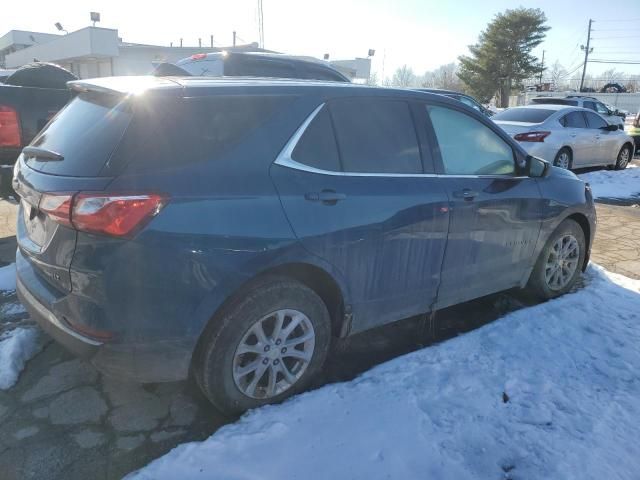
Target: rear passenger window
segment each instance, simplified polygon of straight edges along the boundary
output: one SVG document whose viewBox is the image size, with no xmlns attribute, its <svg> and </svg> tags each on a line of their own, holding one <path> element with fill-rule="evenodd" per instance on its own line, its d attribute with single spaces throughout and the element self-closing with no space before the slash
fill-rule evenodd
<svg viewBox="0 0 640 480">
<path fill-rule="evenodd" d="M 330 171 L 340 171 L 340 165 L 337 147 L 329 114 L 328 109 L 323 107 L 306 129 L 293 151 L 290 157 L 295 161 L 314 168 Z"/>
<path fill-rule="evenodd" d="M 585 101 L 584 104 L 584 108 L 585 108 L 596 111 L 596 107 L 595 102 L 589 101 Z"/>
<path fill-rule="evenodd" d="M 582 112 L 571 112 L 564 116 L 561 123 L 568 128 L 587 128 L 587 126 Z"/>
<path fill-rule="evenodd" d="M 369 98 L 335 99 L 329 106 L 334 125 L 343 168 L 345 172 L 364 173 L 388 173 L 417 174 L 422 173 L 420 154 L 414 125 L 408 103 L 403 101 Z"/>
<path fill-rule="evenodd" d="M 178 167 L 203 161 L 214 161 L 224 157 L 233 149 L 243 145 L 247 138 L 258 131 L 278 112 L 282 111 L 296 97 L 292 96 L 240 95 L 213 95 L 208 97 L 195 97 L 183 99 L 160 99 L 152 102 L 145 102 L 141 99 L 132 122 L 132 126 L 124 137 L 122 146 L 117 150 L 124 158 L 114 158 L 114 164 L 131 161 L 131 167 L 139 171 L 152 170 L 169 166 Z"/>
<path fill-rule="evenodd" d="M 485 125 L 468 115 L 450 108 L 434 106 L 427 107 L 437 139 L 445 173 L 455 175 L 513 175 L 515 171 L 515 165 L 512 147 Z"/>
</svg>

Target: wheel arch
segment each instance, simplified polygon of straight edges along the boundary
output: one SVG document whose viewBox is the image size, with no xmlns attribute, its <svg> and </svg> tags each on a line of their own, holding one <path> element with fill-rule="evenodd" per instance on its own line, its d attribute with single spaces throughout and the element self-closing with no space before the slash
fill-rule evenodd
<svg viewBox="0 0 640 480">
<path fill-rule="evenodd" d="M 346 336 L 350 327 L 350 308 L 345 290 L 334 277 L 325 269 L 315 264 L 303 262 L 291 262 L 269 267 L 259 272 L 233 290 L 214 310 L 199 332 L 191 360 L 191 365 L 193 369 L 193 363 L 199 356 L 203 339 L 207 337 L 207 332 L 214 326 L 216 321 L 223 316 L 225 311 L 236 301 L 252 289 L 258 286 L 270 277 L 285 277 L 298 281 L 312 290 L 320 297 L 325 304 L 330 315 L 332 336 Z"/>
<path fill-rule="evenodd" d="M 582 267 L 582 271 L 586 271 L 585 270 L 588 264 L 590 255 L 591 239 L 591 226 L 586 216 L 587 215 L 577 212 L 566 217 L 566 219 L 570 219 L 576 222 L 580 226 L 583 231 L 585 237 L 586 249 L 584 263 Z"/>
</svg>

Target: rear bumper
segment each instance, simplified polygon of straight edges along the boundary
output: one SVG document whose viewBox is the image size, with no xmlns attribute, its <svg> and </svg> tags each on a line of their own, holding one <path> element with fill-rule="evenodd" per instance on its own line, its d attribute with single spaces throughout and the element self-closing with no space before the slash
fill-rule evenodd
<svg viewBox="0 0 640 480">
<path fill-rule="evenodd" d="M 66 320 L 66 316 L 56 313 L 56 305 L 74 299 L 72 294 L 58 295 L 40 278 L 28 261 L 18 252 L 16 257 L 17 273 L 17 293 L 20 300 L 32 318 L 38 323 L 41 328 L 57 342 L 76 355 L 86 359 L 97 369 L 104 374 L 118 379 L 143 383 L 175 381 L 184 380 L 188 375 L 191 357 L 191 350 L 185 341 L 165 341 L 149 343 L 128 341 L 124 343 L 114 342 L 102 342 L 84 335 L 74 330 Z"/>
</svg>

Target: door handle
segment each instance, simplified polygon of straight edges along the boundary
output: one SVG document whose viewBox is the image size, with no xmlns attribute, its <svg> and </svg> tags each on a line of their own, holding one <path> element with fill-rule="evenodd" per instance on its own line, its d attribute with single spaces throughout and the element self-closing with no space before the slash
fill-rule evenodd
<svg viewBox="0 0 640 480">
<path fill-rule="evenodd" d="M 346 194 L 342 193 L 335 192 L 334 190 L 323 190 L 320 192 L 310 192 L 305 194 L 305 199 L 309 201 L 320 202 L 326 205 L 335 205 L 339 201 L 346 199 Z"/>
<path fill-rule="evenodd" d="M 576 133 L 571 133 L 570 136 L 575 138 L 577 135 Z"/>
<path fill-rule="evenodd" d="M 467 201 L 470 201 L 474 199 L 479 193 L 475 191 L 473 191 L 467 188 L 464 189 L 459 191 L 457 191 L 453 192 L 453 196 L 456 198 L 462 198 Z"/>
</svg>

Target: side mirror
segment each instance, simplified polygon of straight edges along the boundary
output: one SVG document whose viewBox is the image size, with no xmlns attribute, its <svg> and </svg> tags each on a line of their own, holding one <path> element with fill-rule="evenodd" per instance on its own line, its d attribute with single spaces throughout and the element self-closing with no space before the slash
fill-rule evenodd
<svg viewBox="0 0 640 480">
<path fill-rule="evenodd" d="M 530 155 L 526 157 L 526 172 L 527 176 L 534 178 L 542 178 L 548 176 L 550 169 L 550 165 L 547 161 Z"/>
<path fill-rule="evenodd" d="M 618 126 L 613 124 L 609 124 L 606 126 L 601 127 L 600 126 L 601 130 L 608 131 L 616 131 L 618 130 Z"/>
</svg>

